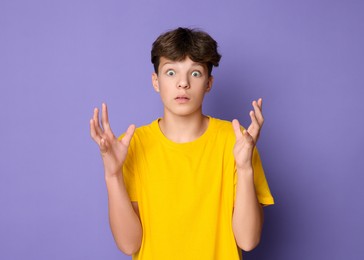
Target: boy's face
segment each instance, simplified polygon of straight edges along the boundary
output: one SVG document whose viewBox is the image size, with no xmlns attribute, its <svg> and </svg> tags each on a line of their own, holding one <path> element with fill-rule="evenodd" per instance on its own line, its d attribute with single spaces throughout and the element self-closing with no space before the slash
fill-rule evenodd
<svg viewBox="0 0 364 260">
<path fill-rule="evenodd" d="M 164 105 L 164 113 L 170 113 L 174 115 L 185 116 L 191 115 L 195 113 L 199 113 L 202 114 L 202 104 L 205 93 L 209 92 L 212 86 L 213 78 L 212 76 L 208 76 L 208 70 L 206 66 L 200 63 L 197 63 L 193 61 L 188 57 L 181 61 L 173 61 L 161 56 L 158 70 L 158 74 L 153 73 L 152 78 L 152 82 L 155 90 L 160 93 L 161 98 Z"/>
</svg>

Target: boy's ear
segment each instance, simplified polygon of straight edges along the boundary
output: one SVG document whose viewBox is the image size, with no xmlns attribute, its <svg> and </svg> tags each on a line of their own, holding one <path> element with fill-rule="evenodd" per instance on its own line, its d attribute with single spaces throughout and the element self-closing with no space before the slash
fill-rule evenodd
<svg viewBox="0 0 364 260">
<path fill-rule="evenodd" d="M 154 89 L 156 92 L 160 92 L 159 88 L 158 75 L 154 72 L 152 75 L 152 84 L 154 88 Z"/>
<path fill-rule="evenodd" d="M 209 92 L 211 90 L 213 83 L 214 79 L 212 75 L 210 76 L 209 76 L 207 84 L 206 92 Z"/>
</svg>

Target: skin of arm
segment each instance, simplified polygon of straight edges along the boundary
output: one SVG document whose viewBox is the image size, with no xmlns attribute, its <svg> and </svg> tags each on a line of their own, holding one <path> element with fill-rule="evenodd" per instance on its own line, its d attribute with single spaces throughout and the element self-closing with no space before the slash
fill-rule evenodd
<svg viewBox="0 0 364 260">
<path fill-rule="evenodd" d="M 258 201 L 255 190 L 254 179 L 254 174 L 252 164 L 252 156 L 255 145 L 258 140 L 261 128 L 264 121 L 262 114 L 262 99 L 253 102 L 254 111 L 250 111 L 250 115 L 252 122 L 248 129 L 241 132 L 239 123 L 235 118 L 232 123 L 235 132 L 236 140 L 234 148 L 234 154 L 237 170 L 237 181 L 235 202 L 233 216 L 232 220 L 233 232 L 238 246 L 245 251 L 249 251 L 253 249 L 259 244 L 263 225 L 263 211 L 262 206 Z"/>
<path fill-rule="evenodd" d="M 142 228 L 137 211 L 137 203 L 135 202 L 131 203 L 124 184 L 123 177 L 111 177 L 106 179 L 106 183 L 108 194 L 109 221 L 114 239 L 119 249 L 127 255 L 131 255 L 137 252 L 140 247 L 142 239 Z"/>
<path fill-rule="evenodd" d="M 108 118 L 107 106 L 103 103 L 102 108 L 102 128 L 99 123 L 98 110 L 99 109 L 95 108 L 93 117 L 90 121 L 90 130 L 92 139 L 99 145 L 101 155 L 103 160 L 105 176 L 105 180 L 108 193 L 108 199 L 109 219 L 110 225 L 114 239 L 119 249 L 127 255 L 131 255 L 135 253 L 140 249 L 142 238 L 142 227 L 139 215 L 138 206 L 136 202 L 131 202 L 124 183 L 122 169 L 123 164 L 126 158 L 129 145 L 135 130 L 135 125 L 130 125 L 127 130 L 124 137 L 119 141 L 112 132 Z"/>
<path fill-rule="evenodd" d="M 232 222 L 233 226 L 233 230 L 236 241 L 239 247 L 245 251 L 250 251 L 253 249 L 259 244 L 260 240 L 263 223 L 263 212 L 262 207 L 258 200 L 256 196 L 253 178 L 253 170 L 251 169 L 244 170 L 238 171 L 238 178 L 236 190 L 236 195 Z"/>
</svg>

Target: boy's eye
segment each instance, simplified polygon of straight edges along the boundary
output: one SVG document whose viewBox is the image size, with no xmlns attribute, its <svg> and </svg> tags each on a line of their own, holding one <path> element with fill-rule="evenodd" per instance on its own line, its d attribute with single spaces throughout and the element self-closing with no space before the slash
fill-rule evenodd
<svg viewBox="0 0 364 260">
<path fill-rule="evenodd" d="M 192 74 L 193 77 L 200 77 L 201 75 L 202 74 L 198 71 L 193 71 Z"/>
<path fill-rule="evenodd" d="M 167 70 L 166 74 L 170 76 L 171 76 L 175 75 L 175 71 L 170 69 L 168 70 Z"/>
</svg>

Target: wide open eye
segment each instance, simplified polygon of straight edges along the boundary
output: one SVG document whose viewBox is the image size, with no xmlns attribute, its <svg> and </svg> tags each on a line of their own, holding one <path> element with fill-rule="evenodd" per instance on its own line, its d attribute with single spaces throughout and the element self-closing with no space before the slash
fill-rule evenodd
<svg viewBox="0 0 364 260">
<path fill-rule="evenodd" d="M 200 77 L 202 75 L 200 71 L 193 71 L 192 74 L 193 77 Z"/>
<path fill-rule="evenodd" d="M 170 69 L 168 70 L 167 70 L 166 74 L 169 76 L 174 76 L 176 74 L 174 70 Z"/>
</svg>

